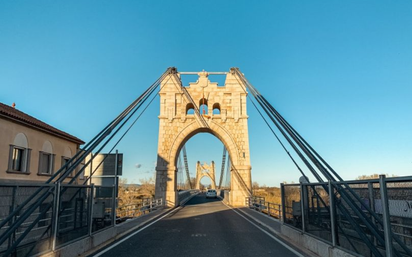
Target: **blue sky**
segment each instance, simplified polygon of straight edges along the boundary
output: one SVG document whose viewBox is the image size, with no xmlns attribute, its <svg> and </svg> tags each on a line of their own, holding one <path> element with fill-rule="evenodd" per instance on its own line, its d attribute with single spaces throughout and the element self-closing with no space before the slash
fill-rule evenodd
<svg viewBox="0 0 412 257">
<path fill-rule="evenodd" d="M 0 102 L 8 104 L 16 103 L 18 109 L 82 139 L 88 141 L 164 72 L 167 67 L 174 66 L 180 71 L 227 71 L 231 67 L 239 67 L 249 80 L 345 179 L 355 179 L 358 175 L 380 173 L 403 175 L 412 175 L 412 1 L 260 1 L 256 3 L 248 1 L 0 1 Z M 275 186 L 284 181 L 298 181 L 300 175 L 250 104 L 248 108 L 252 171 L 252 179 L 261 184 Z M 125 153 L 125 177 L 134 182 L 152 176 L 156 159 L 158 124 L 158 101 L 156 100 L 138 122 L 126 141 L 119 146 L 119 150 Z M 198 134 L 189 141 L 187 147 L 191 169 L 194 174 L 195 161 L 207 162 L 215 160 L 220 171 L 222 144 L 209 134 Z M 205 145 L 203 149 L 198 148 L 199 143 Z"/>
</svg>

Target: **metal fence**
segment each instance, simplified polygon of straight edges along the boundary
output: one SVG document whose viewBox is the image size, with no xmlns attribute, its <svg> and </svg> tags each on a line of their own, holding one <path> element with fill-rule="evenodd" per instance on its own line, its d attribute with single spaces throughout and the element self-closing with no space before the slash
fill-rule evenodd
<svg viewBox="0 0 412 257">
<path fill-rule="evenodd" d="M 302 231 L 327 242 L 334 246 L 338 246 L 365 256 L 373 256 L 378 254 L 371 252 L 371 245 L 377 249 L 382 256 L 390 256 L 395 249 L 399 255 L 409 256 L 412 249 L 412 177 L 394 178 L 386 178 L 382 175 L 380 179 L 339 182 L 286 185 L 282 185 L 284 194 L 282 196 L 286 209 L 292 209 L 293 215 L 285 214 L 283 218 L 284 222 Z M 385 241 L 379 241 L 374 231 L 375 227 Z M 353 205 L 363 211 L 362 216 L 354 211 Z M 368 225 L 366 219 L 373 224 L 373 229 Z M 344 194 L 348 199 L 343 199 Z M 366 210 L 371 209 L 372 213 Z"/>
<path fill-rule="evenodd" d="M 247 206 L 280 220 L 285 224 L 317 238 L 330 244 L 335 247 L 339 247 L 366 256 L 411 256 L 412 246 L 412 177 L 404 177 L 386 178 L 382 176 L 378 179 L 339 182 L 294 184 L 281 184 L 282 204 L 280 205 L 266 202 L 262 197 L 253 197 L 247 198 Z M 356 213 L 353 208 L 354 205 L 361 210 L 363 215 Z M 373 229 L 367 225 L 366 219 L 373 224 Z M 371 247 L 377 248 L 378 252 L 372 252 Z M 376 239 L 381 235 L 385 241 Z M 347 199 L 342 198 L 346 194 Z M 397 253 L 392 255 L 393 251 Z"/>
<path fill-rule="evenodd" d="M 0 184 L 0 222 L 4 220 L 24 202 L 28 202 L 15 218 L 22 216 L 39 199 L 32 196 L 38 190 L 45 192 L 50 192 L 35 211 L 9 236 L 7 240 L 0 244 L 0 255 L 29 256 L 51 251 L 80 239 L 84 238 L 127 219 L 131 219 L 152 211 L 162 206 L 162 199 L 144 199 L 138 204 L 129 204 L 125 206 L 116 206 L 117 200 L 114 186 L 72 185 L 56 183 L 58 184 Z M 23 233 L 27 233 L 23 240 L 18 242 L 18 246 L 8 253 L 10 248 Z M 11 219 L 7 225 L 2 227 L 0 231 L 1 236 L 9 227 L 14 225 Z M 29 226 L 33 226 L 30 230 L 26 230 Z"/>
<path fill-rule="evenodd" d="M 283 205 L 274 203 L 266 202 L 264 197 L 253 196 L 251 197 L 247 197 L 246 200 L 246 206 L 250 206 L 248 207 L 251 208 L 263 213 L 267 214 L 267 215 L 277 219 L 280 219 L 282 216 L 282 206 Z"/>
<path fill-rule="evenodd" d="M 138 217 L 155 210 L 164 205 L 162 199 L 144 198 L 136 202 L 124 205 L 118 207 L 116 212 L 117 216 L 117 223 L 119 223 L 125 221 L 125 220 Z"/>
<path fill-rule="evenodd" d="M 36 247 L 35 251 L 40 252 L 51 248 L 51 242 L 48 237 L 51 233 L 50 227 L 52 224 L 52 215 L 55 205 L 54 206 L 55 199 L 54 195 L 49 195 L 43 202 L 43 204 L 25 220 L 25 222 L 17 226 L 17 227 L 0 246 L 0 253 L 3 253 L 9 249 L 22 234 L 29 225 L 38 218 L 38 224 L 32 228 L 24 239 L 20 243 L 21 248 L 20 250 L 24 252 Z M 54 185 L 41 185 L 37 184 L 25 185 L 18 185 L 2 184 L 0 187 L 0 221 L 4 220 L 21 205 L 25 202 L 27 203 L 18 213 L 15 219 L 21 216 L 35 203 L 36 199 L 31 196 L 40 188 L 41 192 L 45 192 L 56 189 Z M 3 235 L 10 227 L 14 225 L 14 218 L 1 228 L 0 233 Z"/>
</svg>

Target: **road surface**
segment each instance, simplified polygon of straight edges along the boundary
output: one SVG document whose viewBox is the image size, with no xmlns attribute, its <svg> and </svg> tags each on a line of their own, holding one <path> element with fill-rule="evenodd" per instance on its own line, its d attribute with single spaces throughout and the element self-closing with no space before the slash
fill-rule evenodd
<svg viewBox="0 0 412 257">
<path fill-rule="evenodd" d="M 204 194 L 199 194 L 190 200 L 184 207 L 160 220 L 125 241 L 119 240 L 91 256 L 115 257 L 138 256 L 194 256 L 198 257 L 225 256 L 303 256 L 276 240 L 273 235 L 269 235 L 248 221 L 233 210 L 224 205 L 219 199 L 206 199 Z"/>
</svg>

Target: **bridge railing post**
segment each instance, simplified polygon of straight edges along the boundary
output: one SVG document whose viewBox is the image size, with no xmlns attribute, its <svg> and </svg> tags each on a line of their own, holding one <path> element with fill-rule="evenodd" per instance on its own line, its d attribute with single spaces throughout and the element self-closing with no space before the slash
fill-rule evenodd
<svg viewBox="0 0 412 257">
<path fill-rule="evenodd" d="M 282 205 L 278 204 L 278 216 L 279 220 L 282 220 L 282 213 L 281 206 Z"/>
<path fill-rule="evenodd" d="M 88 235 L 91 236 L 93 231 L 93 215 L 94 199 L 94 195 L 95 185 L 93 184 L 91 184 L 90 191 L 89 209 L 90 210 L 88 220 L 89 218 L 88 225 L 89 223 L 89 228 Z"/>
<path fill-rule="evenodd" d="M 53 233 L 52 234 L 52 239 L 51 250 L 54 251 L 56 247 L 57 233 L 58 229 L 58 225 L 60 206 L 60 198 L 61 186 L 61 182 L 59 182 L 55 184 L 55 192 L 53 206 L 53 212 L 52 225 L 52 229 Z"/>
<path fill-rule="evenodd" d="M 373 191 L 373 183 L 369 182 L 368 183 L 369 202 L 369 207 L 371 208 L 372 212 L 375 212 L 374 192 Z M 377 245 L 377 239 L 374 235 L 373 239 L 373 243 L 376 247 Z M 375 216 L 374 218 L 372 215 L 371 219 L 373 224 L 376 224 Z"/>
<path fill-rule="evenodd" d="M 300 186 L 300 190 L 301 204 L 301 217 L 302 231 L 305 232 L 306 232 L 306 221 L 305 208 L 306 204 L 304 203 L 305 199 L 304 188 L 304 186 L 301 182 Z"/>
<path fill-rule="evenodd" d="M 117 184 L 118 172 L 118 159 L 119 159 L 118 155 L 118 151 L 116 148 L 115 157 L 115 165 L 114 169 L 115 173 L 113 187 L 113 193 L 112 212 L 112 223 L 114 227 L 116 224 L 116 219 L 117 201 L 118 183 Z"/>
<path fill-rule="evenodd" d="M 17 202 L 16 199 L 17 192 L 19 188 L 18 184 L 17 186 L 16 184 L 13 188 L 11 200 L 11 205 L 9 211 L 9 216 L 15 209 L 17 204 L 15 203 Z M 15 231 L 9 236 L 8 243 L 8 248 L 11 247 L 13 239 L 14 238 L 15 238 L 16 233 Z M 14 218 L 9 221 L 9 225 L 10 227 L 13 223 L 15 219 L 16 218 Z"/>
<path fill-rule="evenodd" d="M 336 217 L 335 197 L 334 191 L 334 188 L 331 180 L 328 181 L 329 195 L 329 201 L 330 213 L 331 229 L 332 241 L 332 245 L 334 248 L 337 244 L 337 242 Z"/>
<path fill-rule="evenodd" d="M 112 221 L 111 219 L 112 226 L 115 226 L 116 220 L 116 194 L 115 187 L 113 184 L 112 191 L 112 205 L 111 207 L 112 211 L 111 209 L 112 215 Z"/>
<path fill-rule="evenodd" d="M 379 175 L 380 192 L 381 196 L 382 207 L 383 215 L 383 223 L 384 231 L 385 245 L 386 257 L 392 257 L 393 255 L 392 241 L 391 230 L 390 216 L 389 209 L 388 197 L 387 195 L 386 176 L 384 175 Z"/>
<path fill-rule="evenodd" d="M 285 205 L 285 192 L 284 183 L 282 183 L 280 184 L 281 188 L 281 204 L 282 210 L 281 221 L 283 224 L 286 220 Z"/>
</svg>

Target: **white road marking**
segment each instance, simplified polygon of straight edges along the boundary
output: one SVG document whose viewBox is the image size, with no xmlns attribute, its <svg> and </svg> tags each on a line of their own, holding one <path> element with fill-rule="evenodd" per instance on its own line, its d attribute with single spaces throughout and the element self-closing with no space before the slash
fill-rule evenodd
<svg viewBox="0 0 412 257">
<path fill-rule="evenodd" d="M 159 218 L 143 227 L 126 237 L 115 243 L 116 244 L 111 245 L 95 255 L 94 256 L 94 257 L 98 257 L 115 247 L 120 244 L 137 234 L 145 229 L 159 221 L 169 215 L 181 209 L 183 207 L 179 207 L 175 209 Z"/>
<path fill-rule="evenodd" d="M 275 237 L 271 234 L 268 232 L 264 230 L 260 227 L 254 223 L 252 222 L 243 215 L 241 214 L 237 211 L 222 201 L 222 202 L 225 206 L 233 211 L 243 218 L 251 224 L 263 232 L 276 241 L 295 254 L 300 257 L 304 257 L 304 255 L 303 255 L 292 248 L 283 242 L 279 239 Z"/>
<path fill-rule="evenodd" d="M 191 234 L 192 237 L 206 237 L 206 234 L 203 234 L 198 233 L 194 234 Z"/>
<path fill-rule="evenodd" d="M 152 225 L 171 214 L 181 209 L 183 207 L 179 207 L 157 219 L 131 234 L 112 245 L 111 245 L 95 255 L 94 256 L 94 257 L 98 257 L 117 246 L 145 229 Z M 249 220 L 243 215 L 222 201 L 222 202 L 225 206 L 233 211 L 243 218 L 251 224 L 276 241 L 295 254 L 300 257 L 304 257 L 304 256 L 283 242 L 266 231 L 261 228 L 257 225 Z M 204 234 L 200 236 L 206 236 L 206 234 Z M 201 234 L 196 234 L 196 236 L 200 235 Z M 192 236 L 194 236 L 193 233 Z"/>
</svg>

